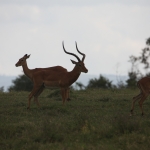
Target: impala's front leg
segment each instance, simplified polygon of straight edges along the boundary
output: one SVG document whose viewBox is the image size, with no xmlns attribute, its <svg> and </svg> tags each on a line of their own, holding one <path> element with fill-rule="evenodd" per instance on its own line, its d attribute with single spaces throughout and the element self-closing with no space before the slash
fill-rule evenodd
<svg viewBox="0 0 150 150">
<path fill-rule="evenodd" d="M 64 106 L 65 98 L 65 89 L 62 88 L 61 91 L 62 98 L 63 104 Z"/>
<path fill-rule="evenodd" d="M 67 98 L 67 89 L 63 88 L 62 87 L 61 92 L 63 102 L 63 106 Z"/>
<path fill-rule="evenodd" d="M 30 109 L 30 105 L 32 97 L 32 96 L 29 95 L 28 104 L 27 110 L 28 109 Z"/>
<path fill-rule="evenodd" d="M 66 102 L 69 98 L 69 94 L 68 91 L 69 93 L 68 89 L 70 89 L 69 88 L 65 89 L 65 100 Z"/>
<path fill-rule="evenodd" d="M 70 88 L 68 88 L 67 91 L 67 101 L 68 101 L 72 100 L 70 98 Z"/>
</svg>

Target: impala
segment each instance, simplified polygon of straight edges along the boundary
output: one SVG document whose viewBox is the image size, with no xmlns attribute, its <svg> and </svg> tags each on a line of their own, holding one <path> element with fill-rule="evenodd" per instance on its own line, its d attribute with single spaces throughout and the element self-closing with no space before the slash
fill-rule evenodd
<svg viewBox="0 0 150 150">
<path fill-rule="evenodd" d="M 144 115 L 143 108 L 143 103 L 150 93 L 150 77 L 145 77 L 143 78 L 137 82 L 137 85 L 140 90 L 140 94 L 136 95 L 138 96 L 133 97 L 133 100 L 131 110 L 131 114 L 130 115 L 134 114 L 133 113 L 134 107 L 135 102 L 138 101 L 139 101 L 139 105 L 142 113 L 142 115 Z"/>
<path fill-rule="evenodd" d="M 19 60 L 15 65 L 17 67 L 22 66 L 24 74 L 31 79 L 32 83 L 33 81 L 33 74 L 39 71 L 45 70 L 50 71 L 52 70 L 58 72 L 67 72 L 67 69 L 64 68 L 60 66 L 57 66 L 45 68 L 41 68 L 29 69 L 27 63 L 27 61 L 26 60 L 31 56 L 26 54 L 21 58 Z M 43 88 L 41 87 L 40 91 L 38 93 L 40 96 L 40 92 L 41 94 L 44 88 L 43 86 Z M 39 103 L 37 99 L 35 97 L 34 102 L 35 100 L 37 104 L 39 107 Z M 68 96 L 67 100 L 70 100 L 69 95 L 69 88 L 68 90 Z"/>
<path fill-rule="evenodd" d="M 63 104 L 64 104 L 68 96 L 68 94 L 67 89 L 77 80 L 81 73 L 82 72 L 87 73 L 88 71 L 85 66 L 84 64 L 85 54 L 81 53 L 78 49 L 77 44 L 76 42 L 76 48 L 78 52 L 79 53 L 83 56 L 82 60 L 76 55 L 73 53 L 67 52 L 64 47 L 64 43 L 62 43 L 63 45 L 64 52 L 75 57 L 78 61 L 78 62 L 71 60 L 72 63 L 76 65 L 75 66 L 72 71 L 68 72 L 57 72 L 52 70 L 48 71 L 47 70 L 43 70 L 39 72 L 35 72 L 32 77 L 34 85 L 32 90 L 29 96 L 28 103 L 28 108 L 30 108 L 30 102 L 33 96 L 37 99 L 38 98 L 40 89 L 44 87 L 57 87 L 61 89 L 62 98 Z"/>
</svg>

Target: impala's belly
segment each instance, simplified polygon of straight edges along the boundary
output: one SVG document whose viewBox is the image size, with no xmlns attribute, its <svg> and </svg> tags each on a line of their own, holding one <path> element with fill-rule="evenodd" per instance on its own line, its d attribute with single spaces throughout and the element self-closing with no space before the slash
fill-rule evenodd
<svg viewBox="0 0 150 150">
<path fill-rule="evenodd" d="M 53 88 L 60 87 L 61 88 L 65 88 L 69 87 L 69 86 L 68 82 L 62 82 L 61 80 L 55 81 L 46 80 L 42 83 L 44 83 L 45 87 L 51 88 L 49 87 Z"/>
<path fill-rule="evenodd" d="M 59 82 L 60 81 L 44 81 L 44 86 L 49 88 L 53 88 L 60 87 Z"/>
</svg>

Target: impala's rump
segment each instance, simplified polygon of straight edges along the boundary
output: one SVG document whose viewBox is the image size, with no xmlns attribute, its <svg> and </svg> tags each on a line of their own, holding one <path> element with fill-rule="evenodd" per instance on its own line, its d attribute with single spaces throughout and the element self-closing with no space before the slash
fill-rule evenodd
<svg viewBox="0 0 150 150">
<path fill-rule="evenodd" d="M 140 91 L 140 95 L 139 93 L 138 95 L 133 97 L 132 105 L 131 110 L 131 114 L 130 115 L 134 114 L 133 113 L 134 107 L 136 101 L 139 101 L 139 105 L 143 116 L 144 114 L 143 107 L 143 103 L 150 93 L 150 77 L 145 77 L 143 78 L 137 82 L 137 87 L 138 87 Z"/>
</svg>

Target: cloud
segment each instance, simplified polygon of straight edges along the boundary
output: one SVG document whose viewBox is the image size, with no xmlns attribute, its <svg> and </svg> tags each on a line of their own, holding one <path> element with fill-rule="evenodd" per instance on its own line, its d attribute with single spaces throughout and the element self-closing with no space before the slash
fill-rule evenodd
<svg viewBox="0 0 150 150">
<path fill-rule="evenodd" d="M 30 21 L 28 22 L 41 21 L 38 19 L 42 16 L 40 16 L 41 12 L 40 13 L 40 8 L 36 6 L 22 5 L 22 6 L 11 4 L 13 5 L 0 5 L 0 22 L 2 23 L 6 22 L 4 23 L 12 23 L 25 22 Z"/>
<path fill-rule="evenodd" d="M 68 0 L 50 0 L 52 1 L 46 0 L 31 0 L 33 1 L 27 0 L 12 0 L 14 1 L 10 0 L 2 0 L 1 2 L 0 0 L 0 4 L 4 4 L 8 5 L 10 4 L 27 5 L 36 5 L 44 7 L 51 6 L 76 6 L 80 7 L 85 6 L 94 6 L 106 4 L 110 4 L 114 3 L 114 4 L 131 5 L 150 5 L 150 1 L 148 0 L 121 0 L 123 1 L 117 0 L 112 0 L 114 1 L 110 0 L 70 0 L 72 1 Z"/>
<path fill-rule="evenodd" d="M 14 68 L 14 64 L 25 54 L 31 54 L 31 58 L 28 60 L 29 68 L 54 66 L 55 65 L 62 65 L 70 71 L 73 67 L 69 59 L 75 59 L 63 52 L 62 45 L 63 40 L 65 43 L 66 50 L 77 54 L 75 47 L 75 41 L 77 41 L 79 49 L 87 55 L 85 61 L 90 74 L 97 74 L 101 73 L 114 74 L 116 73 L 115 68 L 116 64 L 120 63 L 121 72 L 127 73 L 129 66 L 128 59 L 131 54 L 138 55 L 140 51 L 145 45 L 145 39 L 149 37 L 149 33 L 148 33 L 150 24 L 149 20 L 150 8 L 148 1 L 143 1 L 143 5 L 139 5 L 141 1 L 135 3 L 127 1 L 120 2 L 116 0 L 115 2 L 108 1 L 77 1 L 75 5 L 75 1 L 63 1 L 64 3 L 60 1 L 16 1 L 10 1 L 6 0 L 4 3 L 0 2 L 3 5 L 0 5 L 0 30 L 1 34 L 0 37 L 1 43 L 0 47 L 2 55 L 0 57 L 0 64 L 4 67 L 0 70 L 0 74 L 15 75 L 19 74 L 22 69 L 18 68 Z"/>
</svg>

